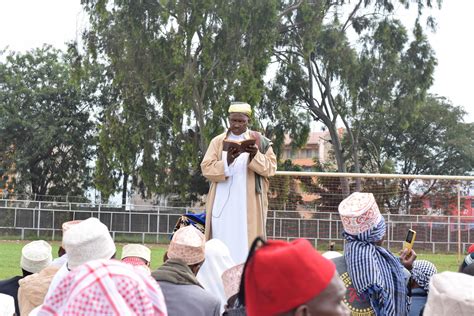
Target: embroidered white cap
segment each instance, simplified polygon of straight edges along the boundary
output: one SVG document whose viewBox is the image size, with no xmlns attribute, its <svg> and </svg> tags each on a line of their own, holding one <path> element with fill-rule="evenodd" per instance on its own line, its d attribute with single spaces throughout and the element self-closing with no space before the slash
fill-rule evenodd
<svg viewBox="0 0 474 316">
<path fill-rule="evenodd" d="M 375 199 L 373 193 L 368 193 L 354 192 L 339 204 L 338 211 L 345 231 L 350 234 L 357 235 L 366 231 L 377 225 L 381 221 L 382 217 Z"/>
<path fill-rule="evenodd" d="M 27 271 L 32 273 L 36 273 L 40 271 L 47 266 L 52 262 L 52 248 L 46 241 L 42 240 L 36 240 L 38 241 L 33 241 L 25 245 L 22 249 L 22 254 L 20 264 L 21 268 Z"/>
<path fill-rule="evenodd" d="M 426 305 L 425 306 L 424 315 L 436 316 L 449 315 L 472 315 L 474 308 L 474 290 L 471 288 L 474 283 L 474 277 L 466 274 L 447 271 L 432 276 L 429 287 L 429 293 Z"/>
<path fill-rule="evenodd" d="M 72 269 L 88 261 L 99 259 L 110 259 L 116 251 L 116 247 L 108 229 L 99 219 L 92 217 L 72 226 L 64 232 L 63 243 L 65 249 L 68 256 L 68 268 Z"/>
<path fill-rule="evenodd" d="M 151 250 L 147 247 L 143 245 L 139 244 L 128 244 L 123 247 L 121 259 L 123 259 L 127 257 L 136 257 L 141 258 L 149 262 L 151 261 Z"/>
<path fill-rule="evenodd" d="M 205 260 L 205 237 L 198 229 L 191 225 L 181 228 L 175 232 L 169 246 L 167 254 L 168 258 L 173 259 L 180 259 L 184 261 L 189 265 L 197 264 Z"/>
</svg>

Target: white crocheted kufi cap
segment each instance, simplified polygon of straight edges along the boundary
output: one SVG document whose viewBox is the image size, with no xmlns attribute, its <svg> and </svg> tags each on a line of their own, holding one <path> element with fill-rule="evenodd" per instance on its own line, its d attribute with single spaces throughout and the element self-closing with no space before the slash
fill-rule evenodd
<svg viewBox="0 0 474 316">
<path fill-rule="evenodd" d="M 97 218 L 92 217 L 72 226 L 67 230 L 65 232 L 63 238 L 63 244 L 68 256 L 68 268 L 72 269 L 88 261 L 99 259 L 110 259 L 116 253 L 116 247 L 107 227 Z"/>
<path fill-rule="evenodd" d="M 21 268 L 27 271 L 32 273 L 36 273 L 40 271 L 44 268 L 51 264 L 52 260 L 52 248 L 46 241 L 42 240 L 36 240 L 38 241 L 33 241 L 25 245 L 22 249 L 22 254 L 20 264 Z"/>
<path fill-rule="evenodd" d="M 180 259 L 187 263 L 185 264 L 191 265 L 199 263 L 205 260 L 205 237 L 198 229 L 191 225 L 185 227 L 181 228 L 175 232 L 169 246 L 167 254 L 168 258 L 173 259 Z"/>
<path fill-rule="evenodd" d="M 151 261 L 151 250 L 147 247 L 143 245 L 139 244 L 128 244 L 123 247 L 121 259 L 123 259 L 127 257 L 136 257 L 141 258 L 149 262 Z"/>
<path fill-rule="evenodd" d="M 369 193 L 354 192 L 339 204 L 338 211 L 345 231 L 352 235 L 357 235 L 366 231 L 372 228 L 378 224 L 382 218 L 381 214 L 373 194 Z"/>
<path fill-rule="evenodd" d="M 429 293 L 423 316 L 424 315 L 436 316 L 439 315 L 472 315 L 474 310 L 474 292 L 473 288 L 474 281 L 474 277 L 466 274 L 447 271 L 432 276 L 429 287 Z"/>
</svg>

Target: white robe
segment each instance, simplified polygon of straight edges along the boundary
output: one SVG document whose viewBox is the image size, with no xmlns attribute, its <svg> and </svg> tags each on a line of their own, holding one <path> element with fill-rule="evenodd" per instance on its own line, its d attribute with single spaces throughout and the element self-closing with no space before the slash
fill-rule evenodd
<svg viewBox="0 0 474 316">
<path fill-rule="evenodd" d="M 227 298 L 224 290 L 224 286 L 222 278 L 222 274 L 227 270 L 235 266 L 235 264 L 230 255 L 229 250 L 223 242 L 217 239 L 212 239 L 207 241 L 205 247 L 205 260 L 197 275 L 197 279 L 204 288 L 207 291 L 219 299 L 221 303 L 221 313 L 224 313 L 224 308 L 227 302 Z"/>
<path fill-rule="evenodd" d="M 212 237 L 221 240 L 228 248 L 232 258 L 236 264 L 244 263 L 248 254 L 247 213 L 247 173 L 249 153 L 241 153 L 229 167 L 227 164 L 227 151 L 222 151 L 222 159 L 225 163 L 225 174 L 227 177 L 226 181 L 217 183 L 216 196 L 212 210 Z M 233 135 L 232 133 L 227 137 L 231 140 L 241 141 L 245 138 L 244 134 L 240 135 Z"/>
</svg>

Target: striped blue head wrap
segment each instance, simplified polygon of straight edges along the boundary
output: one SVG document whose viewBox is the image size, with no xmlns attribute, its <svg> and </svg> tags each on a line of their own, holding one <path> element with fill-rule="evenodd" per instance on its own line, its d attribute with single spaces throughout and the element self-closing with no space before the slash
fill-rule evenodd
<svg viewBox="0 0 474 316">
<path fill-rule="evenodd" d="M 390 316 L 402 316 L 407 314 L 408 305 L 407 296 L 407 290 L 403 268 L 398 258 L 384 248 L 376 245 L 373 243 L 383 239 L 387 225 L 382 217 L 380 222 L 372 228 L 357 235 L 351 235 L 344 232 L 343 235 L 347 242 L 344 248 L 344 254 L 347 266 L 347 270 L 355 288 L 359 294 L 364 294 L 368 296 L 372 307 L 377 315 Z"/>
</svg>

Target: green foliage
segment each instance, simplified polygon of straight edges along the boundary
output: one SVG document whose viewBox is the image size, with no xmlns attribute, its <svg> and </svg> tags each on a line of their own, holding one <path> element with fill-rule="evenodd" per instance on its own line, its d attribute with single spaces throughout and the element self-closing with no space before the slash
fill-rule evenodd
<svg viewBox="0 0 474 316">
<path fill-rule="evenodd" d="M 197 187 L 203 187 L 199 164 L 211 138 L 223 131 L 222 122 L 227 116 L 227 108 L 231 100 L 241 100 L 257 106 L 264 91 L 263 77 L 270 61 L 270 52 L 277 35 L 277 20 L 278 0 L 252 1 L 197 1 L 113 1 L 83 0 L 83 5 L 90 18 L 91 27 L 86 37 L 89 55 L 98 60 L 105 60 L 111 84 L 115 94 L 113 101 L 102 106 L 99 142 L 99 159 L 97 165 L 96 182 L 105 196 L 121 188 L 119 181 L 124 174 L 132 176 L 134 188 L 140 190 L 145 196 L 151 193 L 166 194 L 177 194 L 183 197 L 196 188 L 191 183 L 198 183 Z"/>
<path fill-rule="evenodd" d="M 404 26 L 390 14 L 398 1 L 320 2 L 297 2 L 280 20 L 280 38 L 274 49 L 274 57 L 278 65 L 276 77 L 267 91 L 268 103 L 276 105 L 283 121 L 288 117 L 295 117 L 304 111 L 310 115 L 314 120 L 322 122 L 327 128 L 331 136 L 338 172 L 347 172 L 347 159 L 351 160 L 354 172 L 360 172 L 359 153 L 360 134 L 363 127 L 360 122 L 371 116 L 373 111 L 397 112 L 401 118 L 402 124 L 407 124 L 418 104 L 423 101 L 426 91 L 431 84 L 433 71 L 436 61 L 418 20 L 415 25 L 413 39 L 410 39 Z M 343 144 L 338 129 L 339 122 L 343 123 L 348 143 Z M 417 1 L 420 16 L 425 7 L 432 7 L 431 1 Z M 342 188 L 344 196 L 350 192 L 349 183 L 343 179 Z M 348 34 L 351 26 L 355 32 L 356 38 Z M 408 1 L 399 1 L 408 7 Z M 290 2 L 283 2 L 290 8 Z M 361 188 L 359 182 L 355 189 Z"/>
<path fill-rule="evenodd" d="M 0 65 L 0 137 L 1 169 L 9 171 L 11 175 L 15 175 L 15 193 L 81 195 L 90 183 L 90 171 L 87 163 L 91 159 L 92 129 L 93 125 L 89 119 L 90 106 L 94 98 L 95 87 L 88 81 L 77 75 L 77 62 L 73 47 L 68 52 L 64 53 L 47 46 L 22 54 L 12 53 L 5 56 L 5 62 Z"/>
<path fill-rule="evenodd" d="M 300 182 L 298 178 L 287 176 L 279 176 L 277 177 L 272 177 L 269 179 L 270 183 L 269 196 L 269 209 L 274 210 L 295 210 L 298 205 L 302 203 L 302 196 L 298 189 Z M 291 160 L 288 159 L 282 163 L 278 164 L 277 169 L 283 171 L 302 171 L 301 167 L 292 164 Z"/>
</svg>

